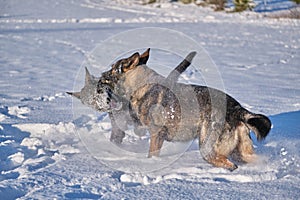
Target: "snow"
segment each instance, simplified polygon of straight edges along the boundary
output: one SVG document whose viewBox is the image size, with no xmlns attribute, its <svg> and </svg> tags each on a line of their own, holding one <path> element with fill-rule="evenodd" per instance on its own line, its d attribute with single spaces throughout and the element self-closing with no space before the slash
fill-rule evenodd
<svg viewBox="0 0 300 200">
<path fill-rule="evenodd" d="M 1 2 L 0 27 L 0 155 L 0 199 L 181 199 L 300 199 L 300 151 L 300 73 L 299 69 L 300 57 L 300 24 L 298 20 L 266 18 L 264 13 L 245 12 L 241 14 L 214 12 L 211 9 L 177 3 L 163 3 L 144 6 L 135 1 L 98 1 L 94 0 L 74 1 L 22 1 L 13 0 Z M 204 48 L 217 67 L 223 89 L 252 111 L 265 114 L 270 117 L 273 127 L 268 137 L 261 143 L 254 141 L 255 149 L 259 157 L 256 163 L 248 164 L 239 164 L 239 168 L 233 172 L 213 167 L 202 159 L 199 152 L 197 140 L 186 143 L 164 143 L 161 157 L 148 159 L 147 154 L 149 143 L 149 136 L 138 137 L 129 129 L 121 147 L 109 142 L 111 126 L 107 113 L 97 113 L 66 94 L 65 91 L 77 91 L 84 85 L 84 66 L 88 67 L 92 74 L 98 77 L 102 71 L 106 70 L 117 56 L 121 57 L 135 51 L 130 47 L 132 41 L 143 42 L 145 46 L 139 48 L 140 53 L 148 47 L 152 48 L 148 65 L 166 76 L 171 69 L 179 63 L 184 56 L 174 52 L 187 52 L 195 49 L 184 49 L 185 43 L 173 48 L 179 41 L 170 42 L 162 41 L 160 49 L 153 44 L 161 35 L 153 35 L 145 37 L 130 36 L 130 40 L 105 43 L 114 39 L 116 35 L 144 27 L 163 28 L 178 31 L 190 37 Z M 204 76 L 209 67 L 200 73 L 195 68 L 207 60 L 200 60 L 202 55 L 199 51 L 192 65 L 179 79 L 183 82 L 206 84 L 208 79 Z M 292 5 L 284 1 L 277 1 L 264 8 L 269 11 Z M 109 45 L 104 55 L 98 56 L 100 45 Z M 260 6 L 257 10 L 261 11 L 264 7 Z"/>
<path fill-rule="evenodd" d="M 30 113 L 30 109 L 28 107 L 12 106 L 13 107 L 8 107 L 8 114 L 17 116 L 17 117 L 21 118 L 25 118 L 27 117 L 23 115 L 26 114 Z"/>
</svg>

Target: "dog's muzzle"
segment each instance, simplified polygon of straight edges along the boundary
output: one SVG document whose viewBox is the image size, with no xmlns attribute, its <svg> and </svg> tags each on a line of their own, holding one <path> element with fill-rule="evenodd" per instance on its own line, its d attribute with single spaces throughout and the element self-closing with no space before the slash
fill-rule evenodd
<svg viewBox="0 0 300 200">
<path fill-rule="evenodd" d="M 112 110 L 120 110 L 122 107 L 122 103 L 118 97 L 118 96 L 114 94 L 111 88 L 107 85 L 103 84 L 99 84 L 98 86 L 97 93 L 97 97 L 98 99 L 96 101 L 100 110 L 103 112 L 108 112 Z"/>
</svg>

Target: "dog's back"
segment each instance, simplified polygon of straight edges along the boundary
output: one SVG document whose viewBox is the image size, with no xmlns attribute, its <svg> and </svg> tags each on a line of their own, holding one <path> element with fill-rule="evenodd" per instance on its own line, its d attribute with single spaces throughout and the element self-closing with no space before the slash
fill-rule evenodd
<svg viewBox="0 0 300 200">
<path fill-rule="evenodd" d="M 206 122 L 210 123 L 217 120 L 229 127 L 234 130 L 241 122 L 246 124 L 248 128 L 254 131 L 259 140 L 265 138 L 270 129 L 271 123 L 269 119 L 262 115 L 252 113 L 244 108 L 233 98 L 227 94 L 219 90 L 204 86 L 194 85 L 189 85 L 181 83 L 174 83 L 171 85 L 165 82 L 163 78 L 157 73 L 146 66 L 140 66 L 127 74 L 124 84 L 127 88 L 124 94 L 130 94 L 132 107 L 137 111 L 137 115 L 147 123 L 146 125 L 163 125 L 167 127 L 170 132 L 166 140 L 179 141 L 185 141 L 197 137 L 198 126 Z M 183 134 L 183 132 L 189 132 L 192 131 L 192 134 Z M 142 76 L 136 76 L 135 73 L 144 75 Z M 138 80 L 134 78 L 135 76 Z"/>
</svg>

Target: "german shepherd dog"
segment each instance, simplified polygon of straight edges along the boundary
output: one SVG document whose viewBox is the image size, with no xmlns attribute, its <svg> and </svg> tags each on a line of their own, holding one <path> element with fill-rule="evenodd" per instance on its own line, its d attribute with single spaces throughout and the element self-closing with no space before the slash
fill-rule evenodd
<svg viewBox="0 0 300 200">
<path fill-rule="evenodd" d="M 111 88 L 114 94 L 128 100 L 132 111 L 141 123 L 146 126 L 150 133 L 150 145 L 148 157 L 158 156 L 164 141 L 189 141 L 198 138 L 200 151 L 202 156 L 206 161 L 214 166 L 223 168 L 233 171 L 238 166 L 228 159 L 245 162 L 251 162 L 255 160 L 256 156 L 253 149 L 253 145 L 250 135 L 250 129 L 254 132 L 258 140 L 264 139 L 270 131 L 271 126 L 271 122 L 266 116 L 259 114 L 255 114 L 242 107 L 234 98 L 219 90 L 205 86 L 184 84 L 175 82 L 170 83 L 165 78 L 146 66 L 140 64 L 141 57 L 138 52 L 125 59 L 120 60 L 112 65 L 112 69 L 103 73 L 98 83 L 99 93 L 104 92 L 100 89 L 107 85 Z"/>
<path fill-rule="evenodd" d="M 141 123 L 135 114 L 131 110 L 129 102 L 126 99 L 114 94 L 109 86 L 103 84 L 102 87 L 98 87 L 98 93 L 97 90 L 97 85 L 100 78 L 98 78 L 90 74 L 87 68 L 85 68 L 86 73 L 85 78 L 85 84 L 80 92 L 66 92 L 69 94 L 79 99 L 83 104 L 88 106 L 97 111 L 102 112 L 108 112 L 112 124 L 112 128 L 110 140 L 113 142 L 118 144 L 122 142 L 122 141 L 125 136 L 125 131 L 128 127 L 128 125 L 133 125 L 135 134 L 141 136 L 145 134 L 146 130 Z M 180 74 L 184 72 L 190 65 L 192 60 L 196 54 L 195 52 L 191 52 L 168 76 L 167 79 L 170 82 L 176 82 Z M 140 56 L 139 65 L 146 64 L 149 58 L 150 49 L 148 49 Z"/>
</svg>

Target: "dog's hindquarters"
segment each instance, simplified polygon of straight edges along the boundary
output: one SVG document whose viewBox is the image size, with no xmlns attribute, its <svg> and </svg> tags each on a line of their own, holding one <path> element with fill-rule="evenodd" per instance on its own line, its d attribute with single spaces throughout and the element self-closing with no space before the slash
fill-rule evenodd
<svg viewBox="0 0 300 200">
<path fill-rule="evenodd" d="M 201 129 L 201 133 L 199 138 L 200 150 L 202 155 L 204 159 L 215 166 L 220 167 L 226 168 L 230 170 L 234 170 L 238 167 L 228 159 L 230 157 L 238 161 L 247 162 L 245 163 L 256 161 L 256 156 L 253 147 L 253 143 L 250 136 L 250 129 L 256 134 L 258 140 L 261 140 L 265 138 L 270 130 L 271 126 L 271 122 L 266 116 L 259 114 L 255 114 L 250 112 L 244 108 L 235 100 L 229 96 L 227 96 L 227 104 L 226 119 L 224 124 L 219 127 L 212 124 L 212 122 L 202 124 L 204 125 Z"/>
<path fill-rule="evenodd" d="M 233 153 L 233 157 L 234 157 L 240 161 L 246 162 L 246 163 L 255 161 L 256 160 L 256 156 L 254 152 L 253 145 L 253 143 L 250 136 L 250 129 L 254 132 L 256 136 L 258 141 L 260 141 L 264 139 L 268 134 L 271 128 L 271 121 L 265 116 L 261 114 L 254 114 L 242 107 L 238 110 L 241 114 L 241 121 L 237 127 L 236 128 L 239 140 L 238 144 L 234 152 Z"/>
</svg>

